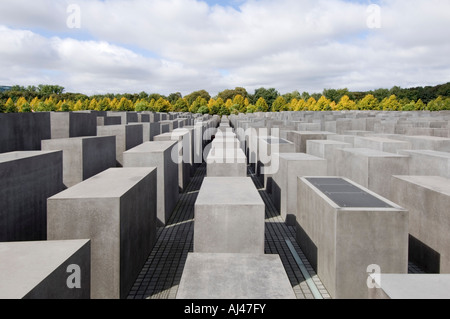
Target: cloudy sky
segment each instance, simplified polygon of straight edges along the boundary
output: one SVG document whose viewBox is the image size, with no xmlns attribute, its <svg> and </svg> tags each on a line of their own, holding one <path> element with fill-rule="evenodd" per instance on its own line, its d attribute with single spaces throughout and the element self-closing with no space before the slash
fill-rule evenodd
<svg viewBox="0 0 450 319">
<path fill-rule="evenodd" d="M 325 88 L 348 88 L 352 90 L 367 90 L 394 86 L 409 87 L 441 84 L 450 81 L 450 0 L 271 0 L 58 0 L 0 0 L 0 85 L 21 85 L 56 84 L 64 86 L 67 91 L 89 94 L 104 93 L 137 93 L 142 92 L 167 94 L 178 91 L 184 95 L 203 88 L 213 95 L 227 88 L 244 87 L 251 93 L 258 87 L 275 87 L 282 93 L 295 91 L 321 92 Z"/>
</svg>

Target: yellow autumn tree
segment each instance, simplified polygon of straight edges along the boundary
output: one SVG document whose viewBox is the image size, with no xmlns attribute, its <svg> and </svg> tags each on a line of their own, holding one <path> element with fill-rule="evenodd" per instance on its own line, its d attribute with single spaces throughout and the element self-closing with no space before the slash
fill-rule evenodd
<svg viewBox="0 0 450 319">
<path fill-rule="evenodd" d="M 340 99 L 340 100 L 336 107 L 336 109 L 340 111 L 345 110 L 356 110 L 357 108 L 356 103 L 349 98 L 349 96 L 345 95 Z"/>
</svg>

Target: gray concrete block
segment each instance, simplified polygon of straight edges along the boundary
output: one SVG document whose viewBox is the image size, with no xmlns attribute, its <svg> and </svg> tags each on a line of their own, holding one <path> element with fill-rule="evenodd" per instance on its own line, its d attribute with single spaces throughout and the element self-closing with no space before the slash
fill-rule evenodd
<svg viewBox="0 0 450 319">
<path fill-rule="evenodd" d="M 260 299 L 264 300 L 279 299 L 295 299 L 295 295 L 279 256 L 277 255 L 229 254 L 190 253 L 187 259 L 176 298 L 181 299 L 199 300 L 200 299 L 235 299 L 256 300 Z"/>
<path fill-rule="evenodd" d="M 417 175 L 440 176 L 450 178 L 450 153 L 446 152 L 442 152 L 426 150 L 403 150 L 398 153 L 409 157 L 409 174 L 394 174 L 397 175 Z"/>
<path fill-rule="evenodd" d="M 354 148 L 368 148 L 385 152 L 398 154 L 396 153 L 400 150 L 404 150 L 411 149 L 411 143 L 404 141 L 380 137 L 356 137 L 354 140 Z"/>
<path fill-rule="evenodd" d="M 71 187 L 109 168 L 116 167 L 116 140 L 114 136 L 106 136 L 102 137 L 85 137 L 62 139 L 42 140 L 42 150 L 46 151 L 57 150 L 63 151 L 63 182 L 66 187 Z"/>
<path fill-rule="evenodd" d="M 327 162 L 325 159 L 302 153 L 283 153 L 279 155 L 279 170 L 272 176 L 272 193 L 271 195 L 273 203 L 280 213 L 283 220 L 287 222 L 288 225 L 295 226 L 295 219 L 297 207 L 297 178 L 300 177 L 312 175 L 317 176 L 327 176 Z"/>
<path fill-rule="evenodd" d="M 410 275 L 400 274 L 381 274 L 378 278 L 373 275 L 371 275 L 374 281 L 377 280 L 381 284 L 380 288 L 369 289 L 369 295 L 370 299 L 419 300 L 423 300 L 427 299 L 434 300 L 446 300 L 450 299 L 450 275 L 411 274 Z"/>
<path fill-rule="evenodd" d="M 121 125 L 124 125 L 132 123 L 136 123 L 139 121 L 137 112 L 132 112 L 114 111 L 108 111 L 107 113 L 107 117 L 120 117 L 121 119 Z"/>
<path fill-rule="evenodd" d="M 0 288 L 0 299 L 90 299 L 90 268 L 91 252 L 89 240 L 68 240 L 66 241 L 41 241 L 0 243 Z M 74 265 L 79 266 L 79 279 L 68 278 L 75 273 L 69 266 Z M 68 282 L 72 284 L 77 280 L 80 288 L 69 288 Z"/>
<path fill-rule="evenodd" d="M 207 177 L 247 177 L 247 159 L 243 151 L 237 146 L 233 145 L 234 147 L 227 148 L 217 147 L 212 148 L 206 160 L 207 166 Z"/>
<path fill-rule="evenodd" d="M 439 176 L 392 176 L 392 194 L 390 199 L 409 210 L 409 233 L 412 238 L 410 238 L 409 252 L 410 260 L 414 262 L 424 270 L 431 273 L 450 273 L 450 236 L 449 232 L 450 218 L 448 211 L 450 204 L 450 180 Z"/>
<path fill-rule="evenodd" d="M 408 175 L 409 171 L 408 162 L 409 160 L 408 156 L 389 153 L 363 148 L 348 148 L 346 149 L 335 149 L 335 172 L 337 176 L 344 176 L 365 187 L 387 198 L 391 195 L 391 175 Z"/>
<path fill-rule="evenodd" d="M 341 142 L 333 140 L 308 140 L 307 143 L 307 154 L 308 154 L 325 159 L 327 162 L 327 176 L 336 176 L 335 160 L 335 156 L 334 152 L 336 149 L 353 148 L 352 144 L 348 143 Z"/>
<path fill-rule="evenodd" d="M 270 137 L 264 136 L 266 137 L 259 137 L 258 150 L 258 161 L 256 169 L 256 174 L 268 193 L 270 194 L 272 190 L 272 175 L 279 171 L 279 162 L 280 164 L 279 155 L 281 153 L 294 153 L 296 148 L 294 144 L 290 141 L 282 139 L 269 136 Z"/>
<path fill-rule="evenodd" d="M 156 168 L 113 168 L 103 172 L 48 199 L 48 240 L 57 240 L 91 238 L 91 297 L 95 299 L 114 299 L 125 298 L 133 285 L 156 241 Z"/>
<path fill-rule="evenodd" d="M 322 131 L 296 131 L 292 132 L 288 132 L 287 135 L 287 139 L 295 144 L 295 152 L 300 153 L 306 153 L 306 148 L 308 139 L 309 140 L 326 140 L 330 135 L 334 135 L 334 133 Z"/>
<path fill-rule="evenodd" d="M 97 136 L 97 117 L 95 114 L 79 112 L 63 112 L 59 113 L 51 112 L 50 115 L 51 135 L 51 139 L 58 139 L 75 137 L 90 136 Z"/>
<path fill-rule="evenodd" d="M 143 143 L 143 129 L 142 125 L 136 124 L 138 125 L 114 125 L 108 126 L 98 127 L 98 136 L 116 136 L 116 161 L 118 166 L 123 166 L 123 153 L 128 150 L 134 147 Z"/>
<path fill-rule="evenodd" d="M 265 206 L 251 178 L 231 177 L 206 177 L 203 182 L 195 206 L 194 241 L 194 252 L 203 253 L 241 253 L 264 254 L 264 230 Z"/>
<path fill-rule="evenodd" d="M 340 299 L 368 298 L 367 280 L 368 276 L 368 266 L 375 264 L 380 266 L 383 273 L 407 273 L 408 267 L 408 212 L 401 207 L 349 180 L 343 179 L 350 185 L 337 185 L 336 179 L 317 177 L 317 181 L 330 190 L 327 194 L 315 186 L 308 177 L 298 178 L 298 197 L 296 234 L 298 243 L 330 294 L 333 298 Z M 338 205 L 329 197 L 336 194 L 345 200 Z"/>
<path fill-rule="evenodd" d="M 0 153 L 19 151 L 31 151 L 40 150 L 41 144 L 41 140 L 51 138 L 50 113 L 9 113 L 7 114 L 0 114 Z"/>
<path fill-rule="evenodd" d="M 450 152 L 450 139 L 446 138 L 430 136 L 410 136 L 395 134 L 388 134 L 379 136 L 403 141 L 410 143 L 412 150 L 431 150 L 443 152 Z"/>
<path fill-rule="evenodd" d="M 0 192 L 0 241 L 22 241 L 47 240 L 47 206 L 46 202 L 47 198 L 63 190 L 63 153 L 60 151 L 25 151 L 0 154 L 0 179 L 1 183 Z"/>
<path fill-rule="evenodd" d="M 155 142 L 172 141 L 176 141 L 176 148 L 173 154 L 172 153 L 172 158 L 178 165 L 179 190 L 182 192 L 186 189 L 189 184 L 191 177 L 190 151 L 190 135 L 188 130 L 176 129 L 171 132 L 158 135 L 154 137 Z M 186 159 L 184 156 L 186 153 Z"/>
<path fill-rule="evenodd" d="M 157 217 L 159 226 L 165 226 L 177 204 L 179 196 L 178 185 L 178 164 L 172 160 L 172 154 L 177 146 L 177 142 L 173 141 L 166 141 L 162 142 L 147 142 L 124 153 L 124 167 L 157 167 Z"/>
</svg>

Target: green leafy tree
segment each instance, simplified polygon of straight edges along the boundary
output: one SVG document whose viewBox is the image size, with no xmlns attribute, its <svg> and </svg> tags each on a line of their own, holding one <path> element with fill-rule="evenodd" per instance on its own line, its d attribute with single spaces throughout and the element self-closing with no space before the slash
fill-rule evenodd
<svg viewBox="0 0 450 319">
<path fill-rule="evenodd" d="M 140 100 L 138 100 L 135 104 L 135 111 L 138 112 L 148 111 L 149 109 L 149 102 L 148 102 L 144 99 Z"/>
<path fill-rule="evenodd" d="M 189 107 L 188 102 L 185 98 L 181 98 L 177 100 L 174 105 L 173 108 L 175 112 L 189 112 Z"/>
<path fill-rule="evenodd" d="M 161 97 L 156 102 L 154 107 L 157 111 L 158 112 L 166 113 L 171 111 L 172 107 L 169 101 Z"/>
<path fill-rule="evenodd" d="M 215 99 L 210 109 L 210 114 L 215 115 L 215 114 L 220 115 L 224 115 L 219 113 L 225 108 L 225 104 L 222 98 L 218 97 L 216 101 Z"/>
<path fill-rule="evenodd" d="M 209 114 L 210 111 L 207 105 L 205 105 L 201 106 L 198 110 L 197 113 L 205 115 L 203 114 Z"/>
<path fill-rule="evenodd" d="M 249 114 L 254 113 L 256 112 L 256 106 L 252 104 L 250 104 L 247 106 L 247 110 L 246 113 L 251 113 Z"/>
<path fill-rule="evenodd" d="M 315 110 L 318 111 L 331 111 L 332 109 L 330 105 L 331 104 L 331 100 L 327 99 L 325 96 L 321 96 L 317 102 L 316 101 Z"/>
<path fill-rule="evenodd" d="M 32 109 L 30 103 L 26 102 L 23 105 L 22 103 L 21 109 L 19 111 L 22 113 L 28 113 L 32 112 Z"/>
<path fill-rule="evenodd" d="M 18 112 L 16 105 L 10 97 L 5 104 L 5 111 L 3 112 L 10 113 L 14 113 Z"/>
<path fill-rule="evenodd" d="M 401 109 L 401 105 L 396 96 L 394 95 L 392 95 L 388 98 L 384 98 L 380 104 L 380 108 L 385 111 L 397 111 Z"/>
<path fill-rule="evenodd" d="M 194 113 L 198 113 L 199 109 L 203 106 L 207 106 L 208 103 L 206 99 L 200 96 L 198 96 L 194 102 L 192 104 L 190 108 L 190 112 L 196 114 Z M 208 101 L 210 99 L 209 97 Z"/>
<path fill-rule="evenodd" d="M 252 100 L 257 102 L 262 96 L 268 105 L 269 109 L 271 108 L 273 104 L 280 94 L 279 93 L 275 88 L 270 88 L 268 89 L 264 88 L 260 88 L 256 90 Z"/>
<path fill-rule="evenodd" d="M 379 106 L 379 101 L 371 94 L 367 94 L 362 100 L 358 101 L 357 106 L 358 109 L 361 110 L 377 110 Z"/>
<path fill-rule="evenodd" d="M 234 109 L 237 110 L 238 113 L 245 113 L 247 108 L 246 106 L 245 99 L 242 95 L 239 94 L 235 96 L 233 100 Z"/>
<path fill-rule="evenodd" d="M 273 102 L 271 111 L 274 112 L 279 112 L 284 110 L 287 103 L 285 99 L 281 96 L 278 96 L 274 102 Z"/>
<path fill-rule="evenodd" d="M 268 104 L 267 103 L 263 97 L 260 97 L 257 101 L 255 107 L 256 105 L 256 112 L 268 112 L 269 108 Z"/>
<path fill-rule="evenodd" d="M 211 98 L 210 94 L 207 91 L 203 90 L 199 90 L 201 91 L 196 91 L 186 96 L 185 97 L 189 104 L 189 105 L 193 106 L 192 105 L 199 97 L 205 100 L 206 101 L 209 101 Z M 207 106 L 207 102 L 206 103 Z"/>
</svg>

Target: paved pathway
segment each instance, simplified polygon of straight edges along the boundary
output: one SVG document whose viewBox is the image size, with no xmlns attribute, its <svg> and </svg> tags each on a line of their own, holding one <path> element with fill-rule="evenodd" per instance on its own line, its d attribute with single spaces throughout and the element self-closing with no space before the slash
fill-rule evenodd
<svg viewBox="0 0 450 319">
<path fill-rule="evenodd" d="M 166 227 L 158 229 L 157 242 L 128 296 L 129 299 L 175 299 L 188 253 L 193 251 L 193 237 L 194 207 L 197 196 L 206 173 L 206 168 L 203 164 L 197 171 L 186 191 L 182 194 L 173 214 Z M 279 254 L 294 291 L 298 299 L 313 299 L 317 297 L 330 300 L 330 296 L 296 242 L 295 237 L 295 228 L 288 226 L 284 223 L 274 207 L 269 197 L 257 179 L 249 168 L 249 175 L 253 180 L 266 205 L 265 254 Z M 421 273 L 421 270 L 411 263 L 409 269 L 410 273 Z M 286 240 L 290 241 L 297 256 L 292 253 Z"/>
</svg>

